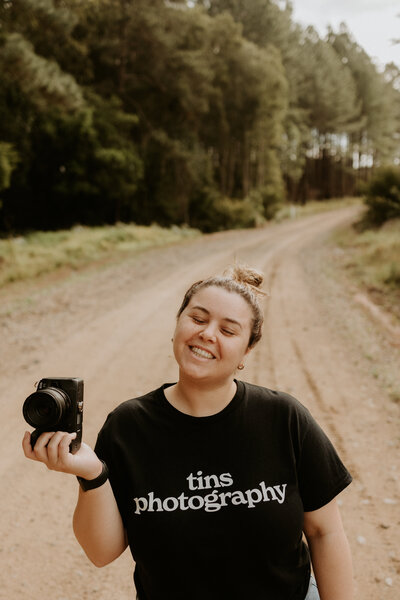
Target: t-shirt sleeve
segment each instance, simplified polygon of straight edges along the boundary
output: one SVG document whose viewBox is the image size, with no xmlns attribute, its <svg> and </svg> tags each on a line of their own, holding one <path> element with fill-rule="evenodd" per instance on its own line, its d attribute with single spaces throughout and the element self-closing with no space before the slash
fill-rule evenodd
<svg viewBox="0 0 400 600">
<path fill-rule="evenodd" d="M 115 426 L 117 420 L 114 413 L 110 413 L 106 421 L 98 434 L 94 450 L 99 458 L 107 464 L 109 471 L 109 480 L 122 517 L 124 520 L 124 515 L 127 509 L 126 502 L 124 496 L 121 492 L 123 486 L 121 482 L 121 468 L 123 468 L 118 457 L 118 435 L 116 435 Z"/>
<path fill-rule="evenodd" d="M 298 465 L 298 484 L 305 512 L 317 510 L 331 501 L 352 482 L 352 477 L 340 458 L 335 448 L 323 430 L 308 412 L 303 434 Z"/>
<path fill-rule="evenodd" d="M 113 469 L 118 468 L 119 460 L 119 452 L 120 446 L 124 441 L 124 435 L 129 441 L 129 428 L 131 424 L 130 415 L 130 401 L 126 401 L 119 405 L 109 413 L 103 425 L 98 434 L 95 446 L 95 451 L 98 457 L 106 462 L 110 471 L 110 476 Z"/>
<path fill-rule="evenodd" d="M 103 460 L 108 464 L 111 460 L 111 448 L 109 442 L 108 428 L 108 424 L 110 417 L 109 415 L 106 421 L 101 429 L 98 434 L 94 450 L 99 458 Z"/>
<path fill-rule="evenodd" d="M 114 413 L 110 413 L 98 434 L 94 450 L 99 458 L 107 464 L 109 471 L 109 476 L 110 482 L 114 490 L 114 494 L 116 494 L 117 483 L 119 467 L 119 463 L 117 455 L 118 437 L 115 432 L 115 423 L 116 419 Z"/>
</svg>

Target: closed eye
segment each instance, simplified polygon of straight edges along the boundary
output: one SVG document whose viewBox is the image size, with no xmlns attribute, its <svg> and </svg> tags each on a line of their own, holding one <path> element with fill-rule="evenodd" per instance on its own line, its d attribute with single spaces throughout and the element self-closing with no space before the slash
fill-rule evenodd
<svg viewBox="0 0 400 600">
<path fill-rule="evenodd" d="M 197 317 L 196 316 L 192 316 L 193 321 L 196 323 L 201 324 L 205 323 L 205 320 Z"/>
<path fill-rule="evenodd" d="M 231 336 L 235 335 L 235 332 L 230 330 L 225 329 L 221 329 L 222 333 L 225 335 Z"/>
</svg>

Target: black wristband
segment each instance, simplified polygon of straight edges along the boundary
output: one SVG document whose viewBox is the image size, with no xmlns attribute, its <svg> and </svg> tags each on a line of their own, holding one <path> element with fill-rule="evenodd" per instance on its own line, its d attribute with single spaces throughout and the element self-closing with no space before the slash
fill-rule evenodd
<svg viewBox="0 0 400 600">
<path fill-rule="evenodd" d="M 80 485 L 81 489 L 85 492 L 89 490 L 95 489 L 103 485 L 107 481 L 109 474 L 108 468 L 105 462 L 101 460 L 102 464 L 102 470 L 99 476 L 94 479 L 90 480 L 85 479 L 81 477 L 77 476 L 77 479 Z"/>
</svg>

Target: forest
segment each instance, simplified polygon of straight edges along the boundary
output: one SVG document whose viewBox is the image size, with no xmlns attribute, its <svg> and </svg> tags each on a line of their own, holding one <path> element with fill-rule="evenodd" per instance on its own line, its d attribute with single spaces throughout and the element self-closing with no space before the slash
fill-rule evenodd
<svg viewBox="0 0 400 600">
<path fill-rule="evenodd" d="M 73 226 L 126 223 L 192 226 L 206 232 L 233 227 L 252 227 L 272 217 L 282 201 L 303 204 L 308 200 L 356 195 L 377 167 L 400 164 L 400 68 L 392 62 L 379 69 L 343 23 L 337 31 L 330 29 L 322 39 L 313 27 L 303 28 L 293 20 L 292 2 L 275 0 L 197 0 L 187 1 L 147 0 L 0 0 L 0 235 L 4 237 L 31 230 L 55 230 Z"/>
</svg>

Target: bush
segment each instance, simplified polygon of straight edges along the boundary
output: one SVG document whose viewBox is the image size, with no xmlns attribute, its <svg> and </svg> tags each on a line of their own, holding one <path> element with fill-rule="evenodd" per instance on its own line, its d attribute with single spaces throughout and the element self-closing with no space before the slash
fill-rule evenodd
<svg viewBox="0 0 400 600">
<path fill-rule="evenodd" d="M 366 196 L 364 201 L 368 209 L 363 220 L 364 226 L 380 226 L 387 221 L 391 219 L 395 219 L 400 217 L 400 168 L 387 167 L 379 170 L 366 187 L 365 192 Z"/>
<path fill-rule="evenodd" d="M 255 192 L 251 192 L 245 199 L 234 199 L 222 196 L 214 189 L 209 188 L 192 200 L 190 212 L 191 216 L 190 221 L 190 225 L 197 228 L 206 233 L 231 229 L 239 229 L 256 227 L 262 225 L 265 221 L 263 204 L 261 196 Z"/>
<path fill-rule="evenodd" d="M 218 200 L 214 207 L 215 212 L 214 223 L 217 230 L 251 228 L 261 225 L 265 220 L 262 213 L 262 206 L 256 197 L 249 196 L 242 200 L 223 197 Z"/>
<path fill-rule="evenodd" d="M 249 201 L 266 220 L 272 220 L 276 215 L 282 203 L 282 194 L 276 189 L 276 185 L 271 183 L 251 191 L 246 199 Z"/>
<path fill-rule="evenodd" d="M 190 211 L 190 226 L 197 228 L 206 233 L 231 229 L 253 228 L 261 225 L 275 216 L 281 205 L 281 200 L 268 185 L 263 187 L 251 190 L 244 199 L 238 199 L 221 196 L 215 188 L 206 187 L 191 200 Z"/>
</svg>

